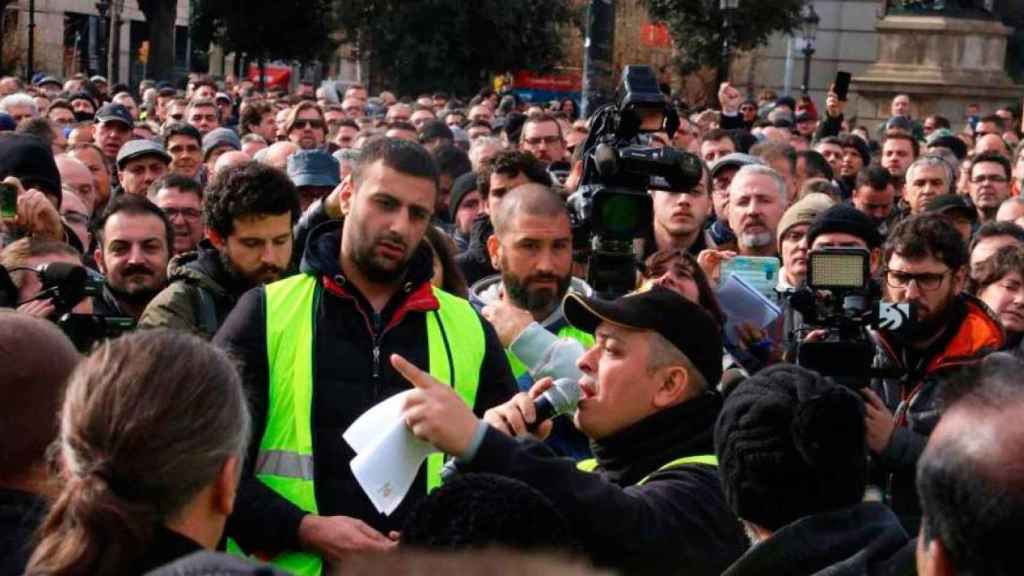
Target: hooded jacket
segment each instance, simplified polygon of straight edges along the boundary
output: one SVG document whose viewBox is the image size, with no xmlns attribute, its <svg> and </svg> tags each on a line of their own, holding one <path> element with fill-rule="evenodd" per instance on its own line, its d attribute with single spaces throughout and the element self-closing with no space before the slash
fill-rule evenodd
<svg viewBox="0 0 1024 576">
<path fill-rule="evenodd" d="M 884 504 L 866 501 L 847 508 L 801 518 L 781 528 L 770 537 L 754 546 L 726 571 L 723 576 L 785 575 L 794 576 L 858 576 L 870 574 L 914 574 L 912 557 L 906 558 L 897 555 L 906 547 L 909 539 L 896 517 Z"/>
<path fill-rule="evenodd" d="M 572 338 L 560 338 L 558 332 L 569 325 L 562 312 L 561 306 L 557 306 L 553 312 L 543 321 L 531 323 L 511 344 L 507 350 L 526 366 L 527 372 L 518 377 L 516 382 L 520 391 L 527 392 L 537 380 L 547 377 L 554 379 L 567 378 L 578 380 L 582 375 L 576 363 L 586 350 L 584 344 Z M 547 442 L 558 454 L 579 460 L 591 457 L 588 441 L 575 427 L 568 418 L 556 418 L 554 422 L 554 429 Z M 470 288 L 470 301 L 478 311 L 487 305 L 501 300 L 503 287 L 501 275 L 494 275 L 481 280 Z M 583 280 L 573 277 L 568 292 L 590 297 L 594 295 L 592 288 Z"/>
<path fill-rule="evenodd" d="M 481 213 L 473 223 L 470 233 L 468 247 L 462 252 L 456 256 L 456 261 L 464 276 L 468 285 L 472 286 L 481 280 L 497 273 L 491 262 L 487 247 L 487 241 L 494 233 L 494 228 L 489 216 Z"/>
<path fill-rule="evenodd" d="M 921 514 L 915 483 L 917 462 L 941 415 L 940 403 L 944 386 L 963 368 L 976 363 L 989 354 L 1003 348 L 1004 336 L 1000 323 L 985 305 L 972 296 L 963 293 L 955 303 L 953 328 L 920 357 L 914 366 L 907 366 L 908 351 L 889 332 L 877 331 L 872 333 L 876 347 L 874 368 L 902 374 L 899 378 L 879 378 L 872 381 L 872 387 L 896 418 L 896 425 L 887 447 L 873 459 L 885 477 L 883 481 L 893 510 L 905 521 L 905 526 L 913 532 Z"/>
<path fill-rule="evenodd" d="M 175 256 L 168 265 L 169 285 L 151 300 L 139 320 L 139 327 L 161 327 L 192 331 L 207 339 L 211 339 L 241 296 L 250 286 L 239 278 L 235 278 L 225 270 L 219 253 L 207 240 L 203 240 L 195 251 Z"/>
<path fill-rule="evenodd" d="M 318 277 L 324 289 L 315 314 L 312 426 L 316 500 L 320 516 L 342 515 L 360 519 L 381 532 L 400 529 L 407 515 L 426 493 L 425 465 L 421 468 L 406 499 L 389 517 L 378 512 L 356 481 L 348 464 L 356 454 L 341 436 L 365 411 L 396 394 L 412 387 L 385 359 L 397 353 L 416 365 L 428 369 L 426 313 L 438 307 L 429 282 L 434 270 L 430 249 L 422 243 L 410 261 L 403 284 L 378 314 L 343 273 L 339 261 L 343 221 L 331 221 L 315 228 L 309 235 L 300 272 Z M 265 288 L 259 287 L 244 294 L 213 341 L 238 358 L 253 417 L 253 438 L 239 488 L 235 510 L 228 523 L 227 535 L 236 539 L 243 548 L 270 554 L 298 549 L 297 528 L 305 512 L 254 477 L 255 457 L 266 427 L 269 396 L 269 372 L 266 345 Z M 490 324 L 482 320 L 486 348 L 474 410 L 479 417 L 488 409 L 511 398 L 517 389 L 500 343 Z M 373 347 L 378 346 L 384 362 L 374 362 Z"/>
</svg>

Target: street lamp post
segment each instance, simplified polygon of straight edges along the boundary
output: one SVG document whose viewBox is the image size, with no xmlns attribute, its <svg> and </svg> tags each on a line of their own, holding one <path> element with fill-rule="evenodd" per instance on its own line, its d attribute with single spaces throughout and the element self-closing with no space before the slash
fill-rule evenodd
<svg viewBox="0 0 1024 576">
<path fill-rule="evenodd" d="M 98 28 L 98 33 L 99 37 L 96 44 L 97 56 L 97 64 L 95 69 L 97 74 L 107 73 L 107 44 L 108 38 L 107 33 L 107 17 L 110 6 L 110 2 L 106 0 L 100 0 L 94 4 L 99 15 Z"/>
<path fill-rule="evenodd" d="M 740 0 L 719 0 L 719 6 L 723 19 L 721 67 L 719 69 L 719 86 L 724 82 L 728 81 L 729 77 L 731 46 L 730 42 L 733 28 L 733 17 L 736 10 L 738 9 Z"/>
<path fill-rule="evenodd" d="M 820 18 L 816 12 L 812 0 L 808 0 L 801 22 L 801 33 L 803 45 L 802 51 L 804 56 L 804 70 L 803 83 L 801 87 L 802 94 L 809 95 L 809 87 L 811 64 L 812 57 L 816 50 L 815 45 L 817 30 L 820 22 Z"/>
</svg>

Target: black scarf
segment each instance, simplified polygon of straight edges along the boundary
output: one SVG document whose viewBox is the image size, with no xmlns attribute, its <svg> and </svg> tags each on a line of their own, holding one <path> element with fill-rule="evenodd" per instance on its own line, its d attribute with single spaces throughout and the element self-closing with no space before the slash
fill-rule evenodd
<svg viewBox="0 0 1024 576">
<path fill-rule="evenodd" d="M 677 405 L 654 414 L 627 428 L 607 438 L 591 442 L 591 448 L 606 479 L 622 487 L 633 485 L 671 461 L 682 457 L 703 454 L 714 454 L 713 427 L 722 405 L 722 399 L 717 391 L 710 391 Z"/>
</svg>

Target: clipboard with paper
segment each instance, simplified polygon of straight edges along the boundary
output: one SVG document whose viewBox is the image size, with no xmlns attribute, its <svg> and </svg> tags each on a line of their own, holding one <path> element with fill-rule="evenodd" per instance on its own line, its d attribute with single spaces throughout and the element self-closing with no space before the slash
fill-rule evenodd
<svg viewBox="0 0 1024 576">
<path fill-rule="evenodd" d="M 781 316 L 782 310 L 774 301 L 763 294 L 740 275 L 735 274 L 730 276 L 721 283 L 718 293 L 719 304 L 726 317 L 726 324 L 723 329 L 726 340 L 733 343 L 739 341 L 736 329 L 740 324 L 749 323 L 763 329 L 769 326 Z"/>
</svg>

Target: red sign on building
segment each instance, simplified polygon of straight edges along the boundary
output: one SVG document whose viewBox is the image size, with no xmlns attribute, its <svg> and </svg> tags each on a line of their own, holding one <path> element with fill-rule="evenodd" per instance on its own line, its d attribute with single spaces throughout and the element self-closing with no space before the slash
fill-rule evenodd
<svg viewBox="0 0 1024 576">
<path fill-rule="evenodd" d="M 666 25 L 662 23 L 648 23 L 641 26 L 641 43 L 648 47 L 657 48 L 671 48 L 671 41 L 668 29 Z"/>
</svg>

